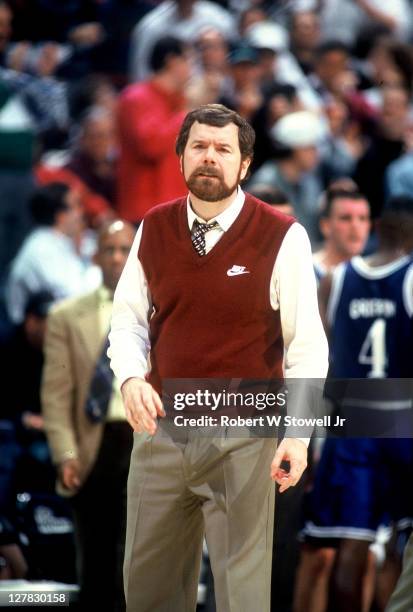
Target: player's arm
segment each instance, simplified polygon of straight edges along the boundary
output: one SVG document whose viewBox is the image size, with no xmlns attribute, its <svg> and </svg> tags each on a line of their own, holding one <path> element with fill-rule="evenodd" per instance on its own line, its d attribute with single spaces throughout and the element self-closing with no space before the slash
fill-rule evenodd
<svg viewBox="0 0 413 612">
<path fill-rule="evenodd" d="M 328 305 L 330 297 L 332 285 L 332 278 L 333 278 L 331 274 L 328 274 L 322 278 L 320 282 L 318 292 L 318 297 L 319 309 L 321 320 L 327 337 L 329 333 L 329 327 L 327 313 Z"/>
<path fill-rule="evenodd" d="M 152 435 L 156 432 L 157 424 L 157 417 L 165 415 L 159 395 L 145 379 L 148 368 L 148 357 L 150 348 L 149 331 L 149 321 L 152 311 L 152 303 L 148 285 L 143 268 L 138 258 L 138 254 L 143 226 L 143 222 L 138 231 L 114 295 L 111 329 L 109 336 L 110 346 L 108 353 L 111 360 L 111 366 L 120 384 L 127 419 L 134 431 L 140 432 L 145 431 Z"/>
</svg>

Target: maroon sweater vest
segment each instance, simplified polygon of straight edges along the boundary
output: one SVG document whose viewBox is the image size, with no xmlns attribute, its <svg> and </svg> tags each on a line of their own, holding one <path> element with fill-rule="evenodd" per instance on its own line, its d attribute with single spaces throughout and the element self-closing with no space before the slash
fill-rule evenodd
<svg viewBox="0 0 413 612">
<path fill-rule="evenodd" d="M 237 219 L 207 255 L 200 257 L 194 249 L 188 224 L 185 198 L 153 208 L 145 217 L 138 256 L 143 266 L 153 303 L 154 312 L 150 320 L 151 368 L 148 381 L 161 392 L 161 380 L 167 378 L 236 378 L 265 379 L 282 377 L 283 344 L 279 312 L 272 309 L 270 302 L 270 280 L 274 264 L 283 239 L 294 219 L 276 211 L 268 205 L 246 194 L 245 203 Z M 243 266 L 246 273 L 234 274 L 235 266 Z"/>
</svg>

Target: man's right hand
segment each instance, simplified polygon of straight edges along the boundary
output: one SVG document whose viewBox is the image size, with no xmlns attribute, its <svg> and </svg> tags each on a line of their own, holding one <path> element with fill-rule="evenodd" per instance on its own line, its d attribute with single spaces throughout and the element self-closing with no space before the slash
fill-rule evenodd
<svg viewBox="0 0 413 612">
<path fill-rule="evenodd" d="M 78 459 L 69 459 L 62 462 L 59 466 L 59 476 L 62 483 L 65 488 L 71 491 L 77 491 L 80 486 L 80 464 Z"/>
<path fill-rule="evenodd" d="M 153 436 L 156 432 L 157 428 L 157 416 L 164 417 L 165 415 L 161 400 L 158 394 L 151 385 L 142 379 L 133 377 L 126 380 L 122 385 L 121 389 L 126 413 L 126 417 L 133 430 L 140 433 L 144 431 Z"/>
</svg>

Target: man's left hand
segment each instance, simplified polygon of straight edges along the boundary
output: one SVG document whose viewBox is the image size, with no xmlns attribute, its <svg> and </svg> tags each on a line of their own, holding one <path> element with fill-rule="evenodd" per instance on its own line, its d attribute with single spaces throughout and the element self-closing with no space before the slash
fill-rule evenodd
<svg viewBox="0 0 413 612">
<path fill-rule="evenodd" d="M 307 447 L 303 441 L 293 438 L 284 438 L 279 445 L 273 459 L 271 466 L 271 478 L 280 485 L 279 491 L 282 492 L 286 490 L 290 487 L 296 485 L 300 479 L 307 465 Z M 283 461 L 289 462 L 290 468 L 288 472 L 280 467 Z"/>
</svg>

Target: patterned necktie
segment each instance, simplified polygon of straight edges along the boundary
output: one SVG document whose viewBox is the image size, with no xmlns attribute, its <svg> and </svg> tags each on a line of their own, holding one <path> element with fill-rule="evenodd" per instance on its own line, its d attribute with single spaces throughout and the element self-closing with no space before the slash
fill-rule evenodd
<svg viewBox="0 0 413 612">
<path fill-rule="evenodd" d="M 206 248 L 205 233 L 219 226 L 218 222 L 214 221 L 211 223 L 199 223 L 197 219 L 195 219 L 192 229 L 192 242 L 195 249 L 199 256 L 204 256 L 206 253 Z"/>
<path fill-rule="evenodd" d="M 106 338 L 102 351 L 96 364 L 95 370 L 91 380 L 88 396 L 85 405 L 85 411 L 90 420 L 94 423 L 102 422 L 106 417 L 112 393 L 113 381 L 113 373 L 109 365 L 109 359 L 107 355 L 107 351 L 109 346 L 109 340 Z"/>
</svg>

